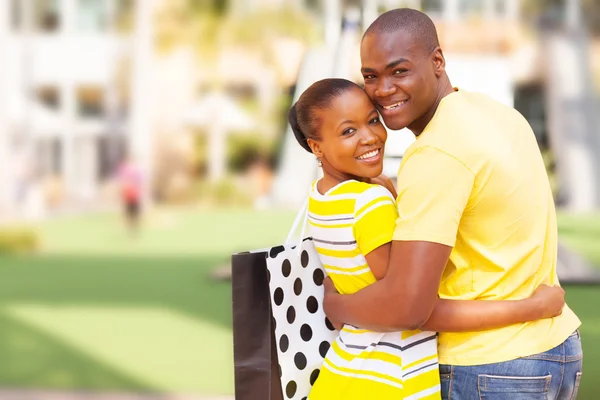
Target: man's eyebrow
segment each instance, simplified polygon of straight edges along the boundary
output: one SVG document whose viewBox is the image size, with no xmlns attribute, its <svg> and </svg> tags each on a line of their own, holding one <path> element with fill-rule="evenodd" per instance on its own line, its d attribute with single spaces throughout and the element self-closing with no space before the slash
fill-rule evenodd
<svg viewBox="0 0 600 400">
<path fill-rule="evenodd" d="M 396 67 L 396 66 L 405 62 L 409 62 L 409 60 L 405 58 L 401 58 L 399 59 L 394 61 L 386 65 L 386 69 L 390 69 Z"/>
<path fill-rule="evenodd" d="M 386 65 L 385 69 L 390 69 L 395 67 L 400 64 L 407 62 L 409 62 L 409 60 L 405 58 L 400 58 L 400 59 L 393 61 Z M 362 69 L 361 67 L 361 72 L 366 73 L 376 73 L 376 70 L 372 68 L 363 67 Z"/>
</svg>

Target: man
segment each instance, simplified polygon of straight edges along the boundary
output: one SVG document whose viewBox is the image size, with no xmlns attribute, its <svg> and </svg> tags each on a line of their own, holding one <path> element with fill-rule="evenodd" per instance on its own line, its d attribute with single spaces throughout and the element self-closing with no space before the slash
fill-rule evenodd
<svg viewBox="0 0 600 400">
<path fill-rule="evenodd" d="M 445 70 L 445 59 L 439 45 L 435 26 L 427 16 L 415 10 L 399 9 L 382 14 L 369 28 L 361 41 L 361 58 L 365 89 L 390 129 L 398 130 L 407 127 L 418 139 L 406 152 L 398 176 L 398 218 L 390 256 L 390 265 L 386 278 L 352 295 L 338 295 L 328 282 L 324 306 L 330 319 L 373 330 L 388 331 L 419 328 L 430 317 L 436 298 L 461 299 L 513 300 L 528 297 L 540 283 L 558 284 L 556 272 L 557 240 L 556 212 L 545 168 L 532 129 L 518 112 L 485 96 L 453 88 Z M 538 398 L 569 399 L 575 395 L 581 374 L 582 354 L 578 328 L 581 322 L 566 305 L 559 317 L 482 332 L 462 333 L 440 333 L 438 346 L 443 397 L 455 399 L 531 399 Z"/>
</svg>

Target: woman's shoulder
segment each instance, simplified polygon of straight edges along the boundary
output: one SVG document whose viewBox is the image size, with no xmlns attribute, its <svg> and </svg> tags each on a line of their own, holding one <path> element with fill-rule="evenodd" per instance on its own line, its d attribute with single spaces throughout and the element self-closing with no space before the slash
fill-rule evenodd
<svg viewBox="0 0 600 400">
<path fill-rule="evenodd" d="M 310 192 L 311 199 L 317 200 L 320 202 L 336 202 L 341 201 L 354 200 L 358 208 L 372 201 L 384 198 L 388 198 L 393 201 L 395 201 L 393 194 L 385 187 L 381 183 L 363 182 L 352 180 L 341 184 L 332 189 L 325 194 L 321 194 L 316 188 L 316 181 L 313 185 Z"/>
<path fill-rule="evenodd" d="M 363 182 L 354 180 L 348 181 L 341 185 L 340 185 L 330 192 L 330 194 L 335 195 L 354 195 L 357 197 L 381 194 L 385 193 L 389 193 L 389 190 L 384 186 L 383 181 L 378 180 L 378 177 L 377 180 L 373 180 L 370 182 Z"/>
<path fill-rule="evenodd" d="M 394 201 L 394 197 L 389 189 L 378 183 L 365 183 L 365 185 L 368 185 L 360 194 L 357 199 L 367 202 L 383 197 L 387 197 Z"/>
<path fill-rule="evenodd" d="M 356 198 L 354 210 L 355 218 L 360 218 L 366 214 L 382 206 L 391 206 L 395 211 L 395 199 L 388 189 L 378 184 L 370 183 L 368 188 L 364 191 Z"/>
</svg>

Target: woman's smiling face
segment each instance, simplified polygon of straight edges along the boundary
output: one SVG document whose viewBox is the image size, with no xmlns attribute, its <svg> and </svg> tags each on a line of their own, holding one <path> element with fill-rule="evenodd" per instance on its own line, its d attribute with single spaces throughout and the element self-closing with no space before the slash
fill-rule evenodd
<svg viewBox="0 0 600 400">
<path fill-rule="evenodd" d="M 357 178 L 373 178 L 382 174 L 383 164 L 384 147 L 388 132 L 380 121 L 380 116 L 365 91 L 357 87 L 346 91 L 334 99 L 326 109 L 314 110 L 319 121 L 319 140 L 308 139 L 315 155 L 322 160 L 324 172 L 342 181 Z"/>
</svg>

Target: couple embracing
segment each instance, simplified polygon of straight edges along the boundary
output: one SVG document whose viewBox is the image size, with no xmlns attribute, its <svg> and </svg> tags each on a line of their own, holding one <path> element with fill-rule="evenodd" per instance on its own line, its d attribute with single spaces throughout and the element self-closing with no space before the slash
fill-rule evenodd
<svg viewBox="0 0 600 400">
<path fill-rule="evenodd" d="M 289 112 L 289 120 L 300 146 L 315 155 L 324 175 L 310 187 L 309 228 L 326 272 L 324 307 L 329 319 L 340 327 L 340 333 L 327 354 L 321 371 L 308 400 L 479 399 L 575 399 L 582 371 L 582 349 L 578 328 L 581 322 L 565 303 L 556 273 L 557 249 L 556 211 L 546 171 L 532 128 L 518 112 L 483 95 L 453 87 L 445 71 L 445 61 L 433 22 L 423 13 L 409 9 L 396 9 L 383 14 L 365 32 L 360 47 L 364 88 L 344 79 L 326 79 L 309 86 Z M 381 174 L 387 132 L 382 123 L 394 130 L 409 128 L 417 138 L 402 159 L 396 187 Z"/>
</svg>

